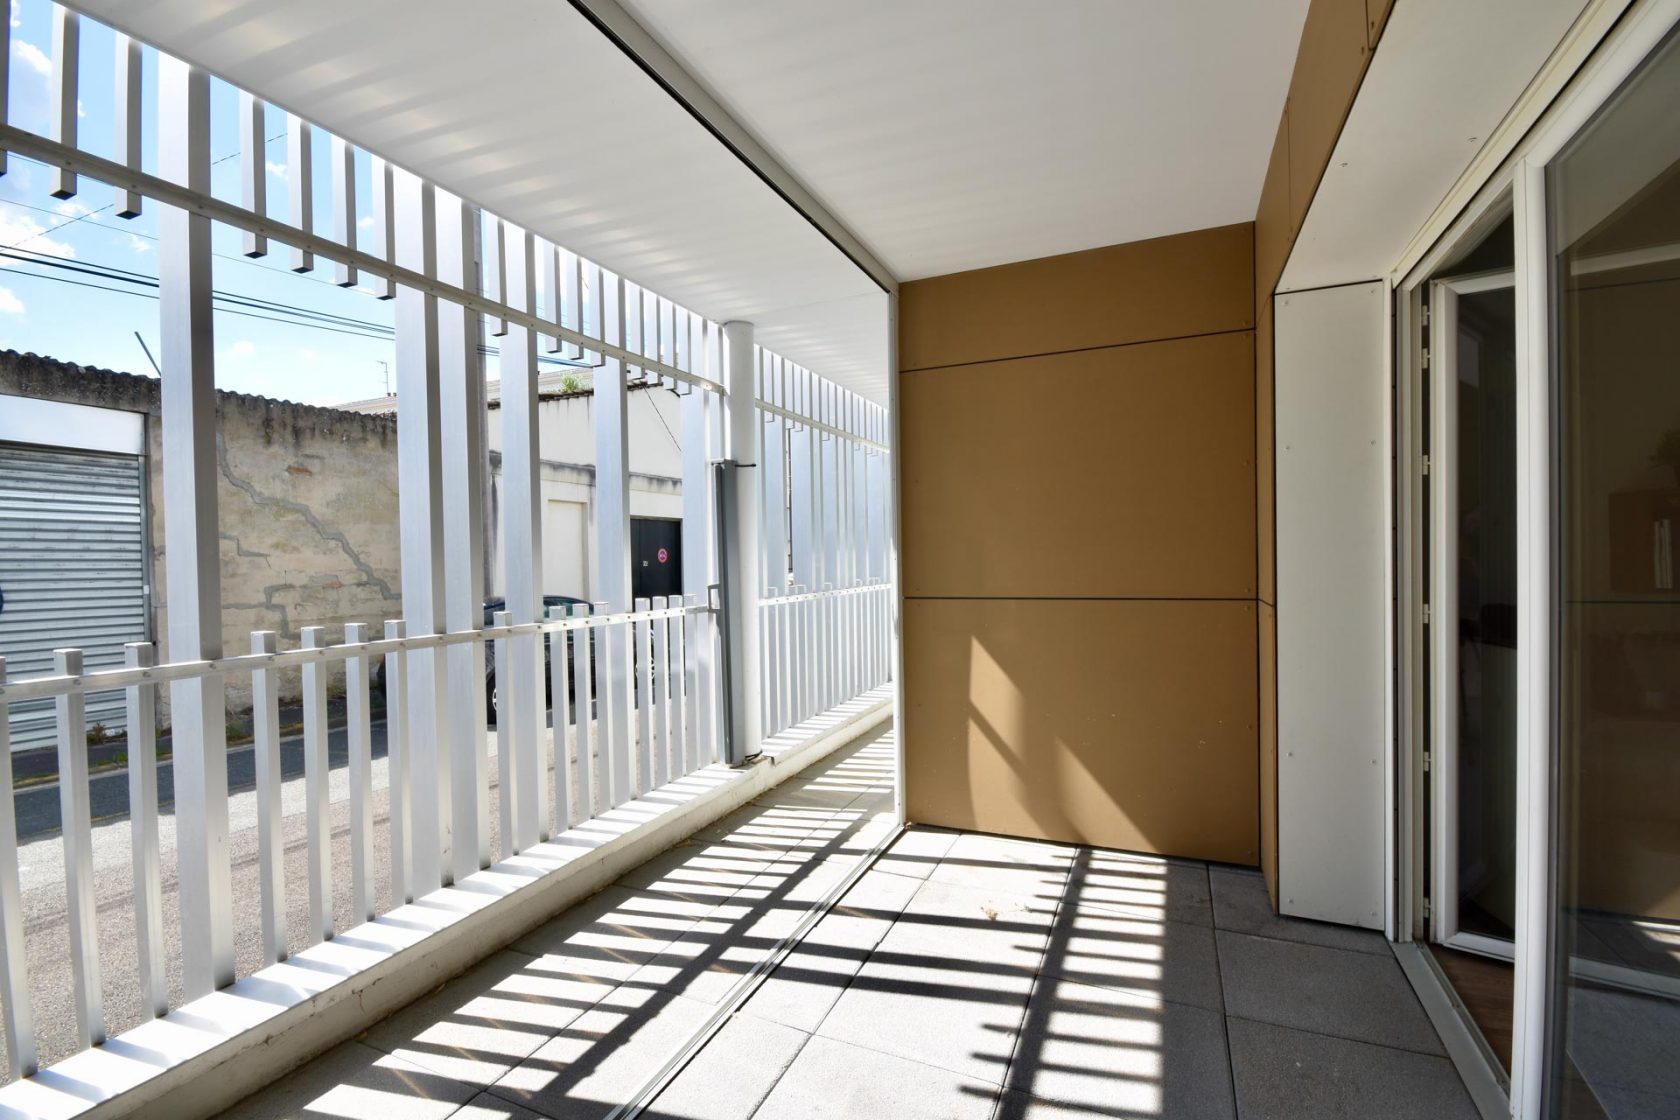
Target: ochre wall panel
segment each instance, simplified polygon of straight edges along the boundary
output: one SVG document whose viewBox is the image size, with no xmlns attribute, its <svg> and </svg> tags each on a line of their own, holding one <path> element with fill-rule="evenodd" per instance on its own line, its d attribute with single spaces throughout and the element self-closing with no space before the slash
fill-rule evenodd
<svg viewBox="0 0 1680 1120">
<path fill-rule="evenodd" d="M 1374 51 L 1381 36 L 1392 8 L 1393 0 L 1365 0 L 1367 16 L 1367 46 Z"/>
<path fill-rule="evenodd" d="M 1253 223 L 1240 224 L 904 283 L 899 290 L 899 362 L 901 371 L 1068 351 L 1250 328 L 1253 324 Z"/>
<path fill-rule="evenodd" d="M 1258 859 L 1257 622 L 1254 602 L 1121 601 L 909 600 L 905 617 L 907 815 L 915 822 L 1248 864 Z"/>
<path fill-rule="evenodd" d="M 1298 231 L 1329 159 L 1366 68 L 1371 49 L 1365 0 L 1310 0 L 1287 101 L 1290 120 L 1289 165 L 1291 229 Z"/>
<path fill-rule="evenodd" d="M 1252 598 L 1255 594 L 1255 420 L 1253 332 L 1243 331 L 907 374 L 900 385 L 903 498 L 903 579 L 906 596 Z"/>
</svg>

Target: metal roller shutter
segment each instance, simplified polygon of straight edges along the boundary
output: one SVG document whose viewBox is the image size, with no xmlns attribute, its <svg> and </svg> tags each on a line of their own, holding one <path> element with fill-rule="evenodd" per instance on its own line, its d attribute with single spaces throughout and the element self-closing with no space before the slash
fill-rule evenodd
<svg viewBox="0 0 1680 1120">
<path fill-rule="evenodd" d="M 124 643 L 146 640 L 143 478 L 138 457 L 0 443 L 0 634 L 0 648 L 11 680 L 51 673 L 54 648 L 81 647 L 88 672 L 122 665 Z M 12 751 L 52 745 L 56 740 L 53 701 L 25 701 L 9 707 Z M 121 691 L 89 695 L 86 723 L 116 732 L 126 722 Z"/>
</svg>

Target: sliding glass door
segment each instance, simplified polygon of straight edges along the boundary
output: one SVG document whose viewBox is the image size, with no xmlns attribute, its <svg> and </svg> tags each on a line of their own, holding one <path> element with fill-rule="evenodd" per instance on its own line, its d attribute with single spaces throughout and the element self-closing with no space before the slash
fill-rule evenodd
<svg viewBox="0 0 1680 1120">
<path fill-rule="evenodd" d="M 1647 1120 L 1680 1117 L 1680 596 L 1673 535 L 1680 524 L 1680 47 L 1672 36 L 1550 163 L 1545 178 L 1555 445 L 1552 652 L 1555 775 L 1550 1057 L 1546 1069 L 1548 1115 L 1571 1119 Z"/>
</svg>

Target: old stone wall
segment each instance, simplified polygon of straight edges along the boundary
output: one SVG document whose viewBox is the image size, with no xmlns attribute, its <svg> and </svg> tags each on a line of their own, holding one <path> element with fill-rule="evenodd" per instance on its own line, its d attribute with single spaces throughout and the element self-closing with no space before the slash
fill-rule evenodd
<svg viewBox="0 0 1680 1120">
<path fill-rule="evenodd" d="M 217 453 L 224 645 L 227 655 L 249 652 L 252 630 L 277 630 L 283 649 L 297 646 L 303 626 L 324 625 L 329 643 L 340 642 L 346 622 L 365 622 L 378 631 L 384 619 L 401 617 L 395 417 L 355 413 L 233 393 L 218 393 L 219 431 Z M 154 636 L 167 660 L 167 557 L 163 545 L 162 438 L 158 379 L 0 352 L 0 393 L 137 412 L 147 416 L 150 558 Z M 239 677 L 228 680 L 229 712 L 237 716 L 250 706 L 250 679 Z M 296 697 L 299 687 L 295 672 L 282 681 L 282 698 Z M 342 688 L 342 671 L 330 680 L 334 691 Z"/>
</svg>

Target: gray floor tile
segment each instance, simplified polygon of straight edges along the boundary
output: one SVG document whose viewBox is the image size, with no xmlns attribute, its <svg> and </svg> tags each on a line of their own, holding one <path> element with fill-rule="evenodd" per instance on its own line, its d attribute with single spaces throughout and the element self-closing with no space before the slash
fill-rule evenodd
<svg viewBox="0 0 1680 1120">
<path fill-rule="evenodd" d="M 458 1111 L 450 1115 L 449 1120 L 548 1120 L 538 1113 L 514 1103 L 487 1093 L 480 1093 Z"/>
<path fill-rule="evenodd" d="M 1363 952 L 1381 956 L 1391 956 L 1386 942 L 1379 932 L 1333 924 L 1278 916 L 1272 909 L 1260 872 L 1210 866 L 1208 873 L 1212 890 L 1215 923 L 1219 928 L 1268 937 Z"/>
<path fill-rule="evenodd" d="M 1479 1116 L 1449 1059 L 1303 1032 L 1269 1024 L 1233 1019 L 1228 1024 L 1237 1098 L 1243 1120 L 1478 1120 Z"/>
<path fill-rule="evenodd" d="M 891 929 L 822 1022 L 818 1034 L 950 1070 L 975 1080 L 1001 1084 L 1033 982 L 1030 972 L 965 958 L 974 951 L 963 945 L 969 934 L 931 936 L 926 928 L 902 920 Z"/>
<path fill-rule="evenodd" d="M 617 967 L 623 979 L 668 944 L 716 911 L 720 903 L 646 890 L 634 892 L 614 885 L 572 908 L 515 942 L 513 949 L 532 956 L 556 956 L 598 963 L 605 971 Z"/>
<path fill-rule="evenodd" d="M 557 967 L 557 958 L 535 958 L 505 950 L 372 1028 L 362 1039 L 373 1047 L 436 1073 L 475 1086 L 488 1086 L 614 989 L 613 981 Z"/>
<path fill-rule="evenodd" d="M 1094 851 L 1077 862 L 1061 900 L 1063 905 L 1080 911 L 1105 910 L 1148 919 L 1167 920 L 1210 926 L 1214 924 L 1207 866 L 1202 863 L 1107 851 Z"/>
<path fill-rule="evenodd" d="M 890 1116 L 898 1120 L 985 1120 L 991 1115 L 997 1093 L 995 1086 L 963 1078 L 953 1072 L 819 1036 L 811 1038 L 754 1116 L 754 1120 L 850 1120 Z"/>
<path fill-rule="evenodd" d="M 1051 905 L 993 891 L 930 880 L 922 884 L 882 944 L 880 951 L 891 959 L 943 963 L 969 971 L 989 971 L 1031 975 L 1040 966 L 1055 913 Z"/>
<path fill-rule="evenodd" d="M 738 1016 L 730 1020 L 641 1114 L 649 1120 L 749 1120 L 800 1052 L 807 1038 L 805 1033 L 775 1024 Z"/>
<path fill-rule="evenodd" d="M 1203 925 L 1126 916 L 1110 911 L 1090 909 L 1077 913 L 1059 912 L 1040 970 L 1071 981 L 1150 993 L 1172 1001 L 1220 1011 L 1224 1010 L 1214 929 Z"/>
<path fill-rule="evenodd" d="M 818 1027 L 918 888 L 920 882 L 905 877 L 871 872 L 861 879 L 834 910 L 822 918 L 756 991 L 743 1009 L 744 1013 L 811 1033 Z"/>
<path fill-rule="evenodd" d="M 333 1118 L 337 1120 L 382 1120 L 395 1115 L 407 1120 L 442 1120 L 475 1095 L 475 1089 L 354 1041 L 341 1044 L 222 1114 L 233 1120 L 289 1120 L 293 1118 Z"/>
<path fill-rule="evenodd" d="M 1036 987 L 1021 1028 L 1005 1087 L 1042 1100 L 1055 1101 L 1111 1116 L 1170 1117 L 1186 1120 L 1230 1120 L 1235 1117 L 1222 1014 L 1217 1010 L 1166 1002 L 1157 997 L 1090 986 L 1044 977 Z"/>
<path fill-rule="evenodd" d="M 492 1094 L 520 1103 L 556 1120 L 597 1120 L 619 1104 L 674 1055 L 713 1010 L 709 1005 L 692 1000 L 622 987 L 579 1018 L 493 1085 Z"/>
<path fill-rule="evenodd" d="M 957 838 L 928 877 L 935 881 L 1052 903 L 1060 895 L 1077 849 L 1060 845 L 964 832 Z"/>
<path fill-rule="evenodd" d="M 955 832 L 910 826 L 875 864 L 875 869 L 916 878 L 926 879 L 961 834 Z"/>
<path fill-rule="evenodd" d="M 1216 932 L 1227 1010 L 1232 1016 L 1431 1054 L 1444 1054 L 1440 1041 L 1394 958 L 1258 937 L 1221 930 Z"/>
</svg>

